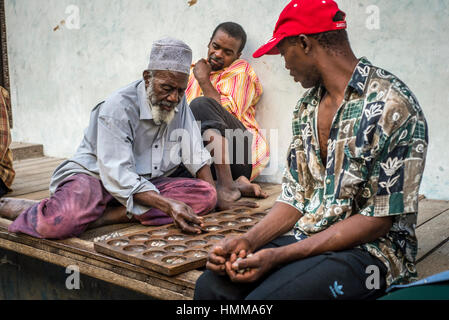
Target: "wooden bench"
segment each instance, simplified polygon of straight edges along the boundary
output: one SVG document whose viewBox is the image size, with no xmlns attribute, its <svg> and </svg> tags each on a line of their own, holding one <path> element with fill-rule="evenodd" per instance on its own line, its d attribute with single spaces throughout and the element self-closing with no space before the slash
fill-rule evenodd
<svg viewBox="0 0 449 320">
<path fill-rule="evenodd" d="M 158 299 L 175 300 L 192 299 L 196 280 L 201 274 L 203 270 L 194 270 L 172 277 L 165 276 L 156 272 L 98 253 L 94 249 L 94 244 L 93 240 L 97 237 L 117 232 L 123 235 L 132 233 L 146 227 L 136 224 L 123 224 L 102 227 L 86 231 L 81 237 L 60 241 L 54 241 L 37 239 L 29 236 L 9 233 L 6 228 L 13 222 L 9 220 L 0 218 L 0 248 L 35 258 L 64 268 L 70 265 L 77 265 L 82 274 L 142 293 L 148 296 Z M 423 199 L 420 203 L 420 210 L 417 228 L 419 247 L 417 267 L 421 278 L 449 269 L 449 230 L 447 226 L 449 221 L 449 201 L 443 201 Z M 39 157 L 31 159 L 19 160 L 14 162 L 17 176 L 13 186 L 14 192 L 7 197 L 16 197 L 36 200 L 40 200 L 49 196 L 48 187 L 51 174 L 56 167 L 63 159 L 44 157 Z M 265 184 L 264 188 L 270 195 L 268 199 L 258 201 L 261 210 L 271 207 L 280 192 L 280 185 Z"/>
</svg>

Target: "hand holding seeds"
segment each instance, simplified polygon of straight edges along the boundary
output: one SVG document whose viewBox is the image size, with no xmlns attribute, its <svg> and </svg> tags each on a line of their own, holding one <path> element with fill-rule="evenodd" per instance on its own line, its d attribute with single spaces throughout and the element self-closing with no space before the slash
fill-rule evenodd
<svg viewBox="0 0 449 320">
<path fill-rule="evenodd" d="M 248 272 L 252 269 L 249 268 L 239 269 L 238 266 L 239 261 L 241 261 L 247 258 L 250 258 L 254 255 L 252 254 L 248 254 L 246 258 L 242 258 L 242 257 L 237 258 L 236 263 L 233 264 L 233 267 L 236 272 L 240 274 L 245 274 L 243 273 Z M 237 266 L 237 269 L 234 268 L 234 266 Z"/>
</svg>

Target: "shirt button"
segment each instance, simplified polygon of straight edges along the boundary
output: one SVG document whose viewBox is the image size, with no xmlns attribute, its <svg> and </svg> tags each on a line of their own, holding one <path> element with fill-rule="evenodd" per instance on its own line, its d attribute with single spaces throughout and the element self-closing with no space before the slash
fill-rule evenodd
<svg viewBox="0 0 449 320">
<path fill-rule="evenodd" d="M 326 184 L 330 184 L 331 182 L 331 180 L 330 179 L 326 179 Z"/>
<path fill-rule="evenodd" d="M 158 145 L 155 145 L 156 150 L 158 147 Z"/>
<path fill-rule="evenodd" d="M 159 169 L 157 168 L 159 167 L 154 167 L 155 170 Z"/>
</svg>

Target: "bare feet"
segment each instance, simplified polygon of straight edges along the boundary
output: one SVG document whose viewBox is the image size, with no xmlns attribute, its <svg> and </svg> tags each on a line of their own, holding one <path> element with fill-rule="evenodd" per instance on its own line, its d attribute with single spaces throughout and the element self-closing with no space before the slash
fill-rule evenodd
<svg viewBox="0 0 449 320">
<path fill-rule="evenodd" d="M 217 182 L 217 198 L 218 196 L 217 206 L 218 210 L 225 210 L 232 209 L 238 207 L 242 207 L 257 208 L 258 206 L 257 202 L 242 200 L 238 201 L 242 196 L 243 193 L 239 190 L 237 182 L 233 182 L 233 187 L 228 187 L 220 186 Z"/>
<path fill-rule="evenodd" d="M 225 201 L 229 201 L 231 202 L 236 201 L 241 198 L 242 194 L 241 193 L 237 187 L 227 187 L 220 185 L 217 182 L 217 195 L 219 199 L 221 199 Z"/>
<path fill-rule="evenodd" d="M 249 197 L 260 198 L 264 199 L 268 197 L 268 194 L 264 192 L 260 186 L 258 184 L 252 183 L 244 176 L 240 176 L 235 182 L 242 196 Z"/>
<path fill-rule="evenodd" d="M 39 201 L 25 199 L 9 198 L 0 198 L 0 216 L 7 219 L 11 220 L 15 220 L 21 213 L 30 207 L 39 202 Z"/>
<path fill-rule="evenodd" d="M 100 218 L 93 222 L 89 224 L 88 229 L 91 229 L 103 226 L 115 224 L 129 223 L 138 222 L 133 216 L 130 220 L 127 216 L 126 208 L 123 205 L 118 207 L 108 207 Z"/>
</svg>

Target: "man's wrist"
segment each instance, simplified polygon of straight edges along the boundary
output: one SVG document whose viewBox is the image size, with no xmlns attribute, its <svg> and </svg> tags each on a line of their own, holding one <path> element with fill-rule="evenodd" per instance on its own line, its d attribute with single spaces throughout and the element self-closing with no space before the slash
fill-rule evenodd
<svg viewBox="0 0 449 320">
<path fill-rule="evenodd" d="M 205 87 L 212 87 L 212 84 L 209 78 L 210 77 L 198 77 L 197 79 L 198 83 L 202 89 Z"/>
<path fill-rule="evenodd" d="M 162 196 L 158 193 L 154 191 L 146 191 L 148 192 L 139 193 L 134 195 L 134 200 L 140 204 L 143 205 L 149 206 L 160 210 L 168 214 L 169 214 L 170 210 L 170 203 L 168 199 Z"/>
<path fill-rule="evenodd" d="M 248 232 L 244 234 L 240 237 L 242 238 L 248 243 L 249 247 L 249 251 L 252 253 L 253 253 L 258 249 L 257 242 L 252 236 L 250 232 Z"/>
</svg>

